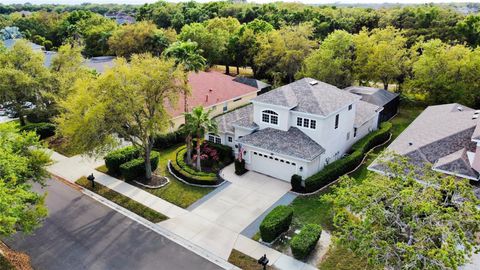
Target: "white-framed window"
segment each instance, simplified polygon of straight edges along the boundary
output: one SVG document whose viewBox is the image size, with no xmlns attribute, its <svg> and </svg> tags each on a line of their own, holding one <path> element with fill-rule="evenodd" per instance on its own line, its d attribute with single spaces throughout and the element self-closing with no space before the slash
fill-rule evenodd
<svg viewBox="0 0 480 270">
<path fill-rule="evenodd" d="M 358 136 L 357 135 L 357 128 L 354 128 L 353 138 L 354 137 Z"/>
<path fill-rule="evenodd" d="M 347 132 L 346 138 L 347 142 L 350 138 L 350 132 Z"/>
<path fill-rule="evenodd" d="M 233 138 L 230 136 L 227 137 L 228 142 L 233 142 Z"/>
<path fill-rule="evenodd" d="M 335 117 L 335 129 L 337 129 L 339 125 L 339 115 L 338 113 Z"/>
<path fill-rule="evenodd" d="M 348 107 L 349 112 L 353 107 L 353 105 L 351 103 Z"/>
<path fill-rule="evenodd" d="M 297 126 L 298 126 L 302 127 L 303 125 L 303 119 L 301 117 L 297 117 Z"/>
<path fill-rule="evenodd" d="M 235 102 L 242 100 L 241 96 L 240 98 L 237 98 L 232 101 Z"/>
<path fill-rule="evenodd" d="M 213 134 L 209 134 L 208 137 L 208 141 L 219 144 L 221 144 L 221 138 L 218 136 Z"/>
<path fill-rule="evenodd" d="M 223 112 L 226 112 L 228 109 L 228 104 L 226 101 L 223 106 Z"/>
<path fill-rule="evenodd" d="M 310 128 L 312 129 L 316 129 L 316 120 L 310 119 L 299 117 L 297 117 L 297 121 L 296 125 L 300 127 Z"/>
<path fill-rule="evenodd" d="M 271 124 L 278 125 L 278 115 L 276 112 L 269 110 L 264 110 L 262 113 L 262 122 L 269 123 Z"/>
</svg>

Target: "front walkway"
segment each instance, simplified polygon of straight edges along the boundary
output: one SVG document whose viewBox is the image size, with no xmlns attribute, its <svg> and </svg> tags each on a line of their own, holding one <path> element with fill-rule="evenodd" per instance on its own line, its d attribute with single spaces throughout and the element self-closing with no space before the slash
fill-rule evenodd
<svg viewBox="0 0 480 270">
<path fill-rule="evenodd" d="M 97 182 L 150 208 L 169 217 L 169 219 L 158 224 L 158 226 L 169 231 L 226 260 L 234 248 L 254 258 L 258 258 L 265 253 L 270 260 L 270 265 L 274 265 L 278 269 L 295 269 L 304 270 L 317 269 L 311 266 L 263 245 L 240 234 L 246 228 L 286 194 L 290 189 L 291 184 L 251 171 L 240 177 L 234 174 L 234 166 L 231 165 L 223 169 L 221 173 L 223 178 L 228 180 L 230 184 L 216 193 L 205 201 L 198 205 L 190 212 L 127 183 L 97 171 L 94 169 L 104 164 L 103 160 L 98 160 L 76 156 L 69 158 L 53 152 L 52 159 L 56 162 L 48 167 L 49 172 L 70 182 L 74 182 L 79 178 L 93 173 Z"/>
</svg>

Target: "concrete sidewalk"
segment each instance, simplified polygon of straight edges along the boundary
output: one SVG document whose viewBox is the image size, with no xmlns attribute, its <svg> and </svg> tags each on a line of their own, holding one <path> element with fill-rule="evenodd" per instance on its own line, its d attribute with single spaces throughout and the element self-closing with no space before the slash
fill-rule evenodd
<svg viewBox="0 0 480 270">
<path fill-rule="evenodd" d="M 188 211 L 162 199 L 134 186 L 103 173 L 97 171 L 94 169 L 104 164 L 103 160 L 97 160 L 80 156 L 76 156 L 69 158 L 53 152 L 51 158 L 57 163 L 50 165 L 47 169 L 50 173 L 73 183 L 82 176 L 86 176 L 93 173 L 95 177 L 95 181 L 150 208 L 170 218 L 174 218 L 181 215 L 188 213 Z"/>
</svg>

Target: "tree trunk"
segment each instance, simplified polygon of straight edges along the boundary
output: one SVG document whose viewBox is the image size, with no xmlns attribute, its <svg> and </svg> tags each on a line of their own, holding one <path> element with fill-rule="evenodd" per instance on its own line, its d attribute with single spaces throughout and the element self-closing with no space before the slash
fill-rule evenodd
<svg viewBox="0 0 480 270">
<path fill-rule="evenodd" d="M 388 90 L 388 86 L 389 86 L 388 82 L 383 82 L 384 88 L 384 90 Z"/>
<path fill-rule="evenodd" d="M 191 134 L 188 134 L 186 138 L 187 152 L 187 164 L 192 165 L 192 157 L 191 159 L 192 153 L 192 138 Z"/>
<path fill-rule="evenodd" d="M 226 64 L 226 75 L 230 75 L 230 69 L 229 64 Z"/>
<path fill-rule="evenodd" d="M 26 124 L 24 117 L 20 110 L 18 111 L 18 115 L 20 123 L 21 126 L 25 126 Z"/>
<path fill-rule="evenodd" d="M 183 94 L 184 98 L 184 112 L 187 113 L 188 113 L 188 105 L 187 94 L 187 90 L 184 90 Z M 184 84 L 185 82 L 185 88 L 188 84 L 188 73 L 189 72 L 185 73 Z"/>
<path fill-rule="evenodd" d="M 237 75 L 237 76 L 240 75 L 239 68 L 238 64 L 236 67 Z"/>
<path fill-rule="evenodd" d="M 196 152 L 197 152 L 196 165 L 198 171 L 201 171 L 201 157 L 200 159 L 201 153 L 201 138 L 200 134 L 197 135 L 197 139 Z"/>
<path fill-rule="evenodd" d="M 151 179 L 152 177 L 152 170 L 150 158 L 151 151 L 149 146 L 148 146 L 145 152 L 145 178 L 147 181 Z"/>
</svg>

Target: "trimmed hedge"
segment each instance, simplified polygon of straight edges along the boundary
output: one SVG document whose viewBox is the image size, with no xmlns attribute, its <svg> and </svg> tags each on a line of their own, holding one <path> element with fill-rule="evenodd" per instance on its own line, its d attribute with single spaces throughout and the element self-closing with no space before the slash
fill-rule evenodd
<svg viewBox="0 0 480 270">
<path fill-rule="evenodd" d="M 313 192 L 334 181 L 346 173 L 356 168 L 360 163 L 365 155 L 371 148 L 384 142 L 389 138 L 390 132 L 392 125 L 390 122 L 383 122 L 381 128 L 369 134 L 353 145 L 351 154 L 341 159 L 335 161 L 327 165 L 319 172 L 309 177 L 305 181 L 305 192 Z"/>
<path fill-rule="evenodd" d="M 126 181 L 131 181 L 144 178 L 146 172 L 145 169 L 145 162 L 144 158 L 137 158 L 132 160 L 131 160 L 120 165 L 120 171 Z M 152 172 L 156 170 L 157 168 L 160 156 L 159 152 L 151 151 L 150 161 Z"/>
<path fill-rule="evenodd" d="M 281 205 L 276 207 L 265 217 L 260 225 L 260 232 L 262 240 L 266 242 L 271 242 L 275 240 L 279 235 L 288 230 L 290 225 L 292 221 L 293 213 L 293 208 L 290 206 Z"/>
<path fill-rule="evenodd" d="M 154 148 L 157 149 L 165 149 L 186 141 L 186 136 L 185 132 L 181 129 L 174 132 L 169 133 L 160 135 L 155 138 L 154 141 Z"/>
<path fill-rule="evenodd" d="M 55 125 L 51 123 L 42 122 L 40 123 L 31 123 L 24 126 L 20 128 L 20 131 L 24 131 L 28 132 L 32 131 L 36 133 L 40 138 L 41 140 L 52 136 L 55 135 L 56 126 Z"/>
<path fill-rule="evenodd" d="M 292 174 L 291 180 L 292 190 L 296 192 L 304 192 L 304 187 L 302 185 L 302 176 L 295 174 L 293 176 Z"/>
<path fill-rule="evenodd" d="M 119 174 L 120 172 L 120 166 L 123 164 L 139 157 L 141 150 L 133 146 L 128 146 L 123 148 L 115 150 L 106 155 L 104 159 L 105 160 L 105 164 L 107 168 L 109 173 L 114 174 Z"/>
<path fill-rule="evenodd" d="M 184 160 L 185 155 L 187 150 L 185 146 L 180 146 L 176 151 L 176 159 L 171 161 L 171 167 L 176 175 L 180 177 L 184 180 L 188 182 L 193 184 L 204 185 L 214 185 L 219 184 L 219 180 L 216 174 L 212 173 L 201 172 L 197 171 L 186 164 Z"/>
<path fill-rule="evenodd" d="M 235 174 L 237 175 L 241 175 L 245 174 L 248 170 L 245 167 L 245 160 L 242 159 L 241 161 L 237 159 L 235 159 Z"/>
<path fill-rule="evenodd" d="M 321 225 L 313 224 L 307 224 L 302 228 L 300 233 L 294 236 L 290 242 L 291 249 L 293 254 L 296 259 L 306 259 L 311 252 L 315 247 L 321 235 L 322 229 Z"/>
</svg>

